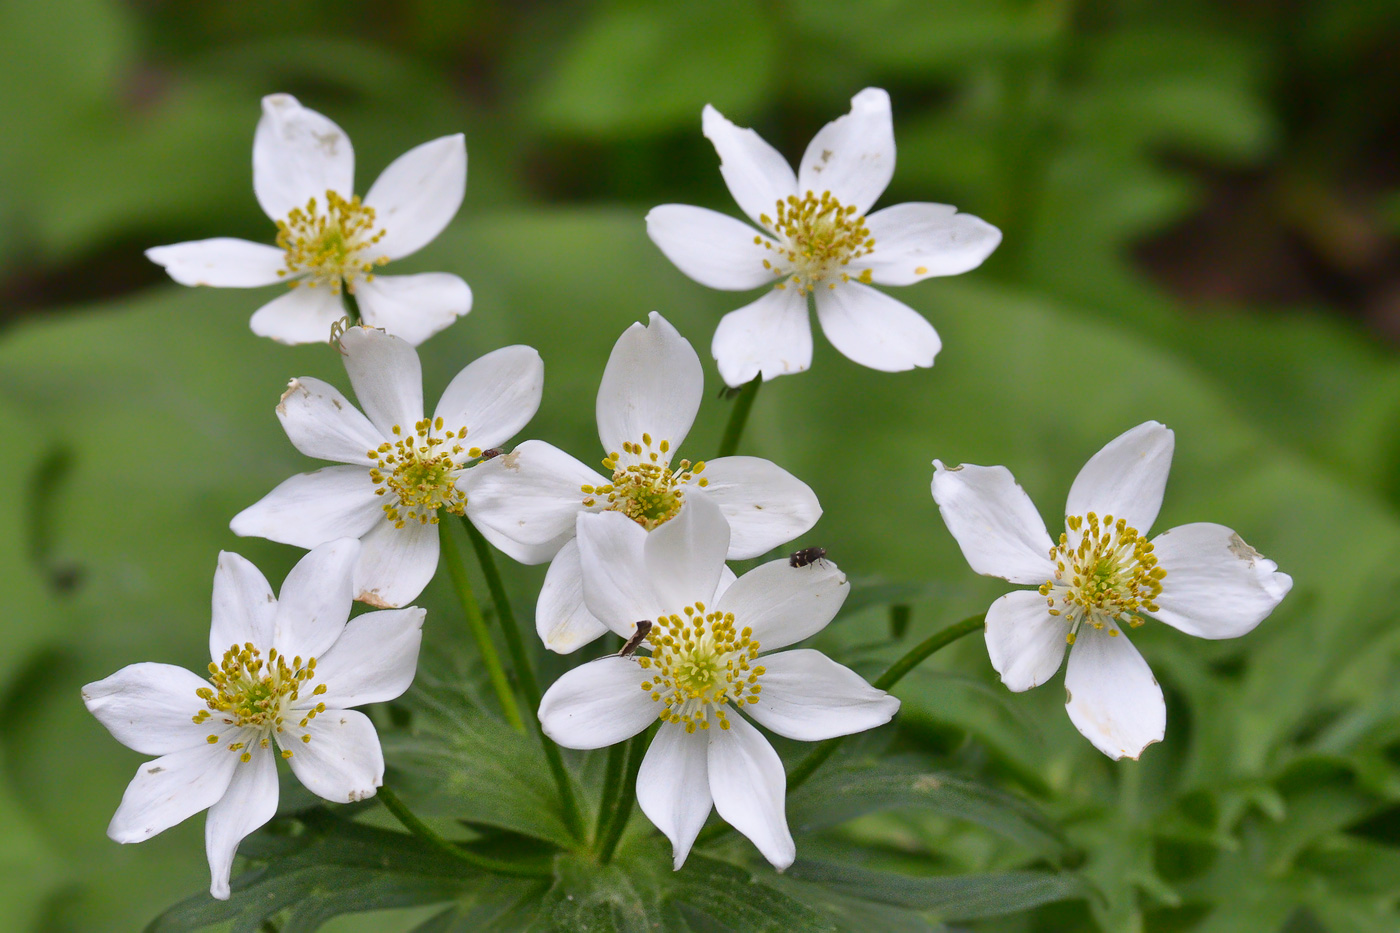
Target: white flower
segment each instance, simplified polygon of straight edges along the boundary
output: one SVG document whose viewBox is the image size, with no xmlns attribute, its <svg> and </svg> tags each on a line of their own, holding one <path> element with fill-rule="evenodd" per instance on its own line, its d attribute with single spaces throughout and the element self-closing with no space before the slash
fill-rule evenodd
<svg viewBox="0 0 1400 933">
<path fill-rule="evenodd" d="M 675 520 L 640 538 L 627 518 L 616 512 L 582 516 L 578 531 L 585 539 L 584 594 L 592 613 L 620 635 L 631 636 L 640 620 L 653 622 L 640 653 L 627 657 L 610 656 L 576 667 L 553 684 L 541 701 L 539 716 L 544 732 L 566 748 L 594 749 L 623 741 L 662 721 L 637 774 L 637 800 L 644 813 L 672 841 L 675 868 L 681 867 L 712 805 L 780 871 L 792 863 L 796 851 L 785 817 L 785 773 L 774 748 L 736 709 L 776 733 L 800 741 L 817 741 L 881 726 L 896 714 L 900 702 L 815 650 L 802 649 L 759 655 L 804 639 L 827 626 L 850 591 L 845 576 L 828 560 L 793 568 L 787 559 L 768 562 L 733 582 L 724 565 L 730 529 L 714 503 L 699 498 Z"/>
<path fill-rule="evenodd" d="M 986 616 L 986 640 L 992 664 L 1011 691 L 1023 691 L 1047 681 L 1057 671 L 1068 645 L 1072 645 L 1065 678 L 1068 715 L 1081 733 L 1111 758 L 1137 758 L 1146 746 L 1163 738 L 1165 725 L 1164 697 L 1148 666 L 1126 637 L 1125 629 L 1142 625 L 1144 614 L 1192 635 L 1213 639 L 1240 637 L 1258 625 L 1291 589 L 1292 580 L 1224 525 L 1197 522 L 1170 529 L 1148 542 L 1146 534 L 1160 510 L 1174 446 L 1173 432 L 1157 422 L 1146 422 L 1108 443 L 1082 468 L 1068 495 L 1065 533 L 1053 543 L 1032 503 L 1005 467 L 936 465 L 931 490 L 947 525 L 974 571 L 1040 589 L 1012 592 L 994 602 Z"/>
<path fill-rule="evenodd" d="M 228 899 L 231 866 L 239 841 L 273 817 L 278 801 L 277 755 L 287 760 L 295 776 L 311 791 L 331 801 L 351 802 L 371 797 L 382 783 L 384 764 L 378 736 L 370 719 L 350 707 L 396 699 L 409 687 L 416 669 L 424 610 L 415 608 L 367 613 L 347 622 L 352 601 L 351 576 L 359 543 L 343 538 L 312 550 L 290 572 L 277 600 L 262 574 L 240 555 L 222 552 L 215 572 L 208 680 L 172 664 L 136 663 L 82 689 L 85 705 L 118 741 L 140 753 L 159 757 L 140 765 L 107 830 L 118 843 L 141 842 L 207 808 L 206 843 L 213 897 Z"/>
<path fill-rule="evenodd" d="M 254 192 L 261 207 L 279 228 L 275 247 L 232 238 L 217 238 L 152 248 L 145 254 L 181 284 L 247 288 L 286 282 L 292 289 L 258 310 L 250 321 L 253 332 L 291 345 L 327 341 L 332 325 L 345 315 L 340 291 L 355 294 L 364 323 L 385 329 L 416 346 L 471 310 L 472 292 L 463 279 L 445 272 L 385 277 L 374 272 L 379 266 L 419 251 L 445 228 L 462 203 L 466 180 L 466 150 L 462 134 L 442 137 L 411 149 L 388 166 L 362 200 L 353 193 L 354 155 L 350 140 L 338 125 L 284 93 L 264 97 L 253 149 Z"/>
<path fill-rule="evenodd" d="M 738 387 L 761 372 L 764 380 L 809 369 L 813 352 L 806 296 L 812 295 L 824 334 L 841 353 L 858 363 L 884 372 L 931 366 L 942 343 L 932 326 L 911 308 L 868 285 L 908 285 L 931 276 L 960 274 L 977 267 L 1000 244 L 1001 232 L 983 221 L 943 204 L 907 202 L 866 215 L 893 176 L 895 152 L 889 96 L 883 89 L 867 88 L 853 98 L 851 112 L 824 127 L 808 146 L 795 175 L 781 155 L 752 130 L 738 128 L 708 104 L 703 112 L 703 130 L 721 157 L 721 174 L 740 208 L 762 229 L 757 230 L 726 215 L 690 205 L 661 205 L 647 214 L 648 234 L 680 271 L 708 287 L 737 291 L 770 285 L 763 297 L 723 318 L 713 338 L 712 353 L 727 384 Z"/>
<path fill-rule="evenodd" d="M 634 324 L 617 340 L 602 378 L 596 405 L 598 431 L 606 453 L 607 478 L 552 445 L 531 439 L 510 453 L 473 468 L 463 481 L 468 494 L 467 515 L 491 542 L 515 559 L 530 565 L 552 560 L 537 604 L 536 623 L 541 640 L 554 651 L 568 653 L 606 633 L 607 627 L 589 612 L 583 600 L 579 543 L 575 540 L 576 518 L 585 512 L 613 510 L 633 520 L 632 531 L 640 536 L 672 519 L 693 499 L 708 497 L 717 504 L 732 528 L 731 559 L 753 558 L 811 529 L 822 512 L 809 486 L 767 460 L 742 455 L 698 462 L 674 459 L 693 423 L 703 396 L 703 372 L 694 348 L 666 321 L 653 311 L 646 326 Z"/>
<path fill-rule="evenodd" d="M 308 456 L 342 463 L 291 477 L 231 521 L 233 532 L 308 548 L 338 537 L 359 537 L 364 545 L 355 572 L 355 598 L 378 607 L 400 606 L 416 598 L 435 573 L 439 557 L 438 511 L 462 515 L 466 493 L 458 486 L 471 461 L 518 432 L 537 411 L 542 393 L 543 363 L 534 348 L 513 345 L 486 354 L 463 369 L 447 387 L 431 420 L 424 416 L 421 367 L 416 351 L 406 341 L 369 327 L 352 327 L 342 336 L 339 347 L 364 415 L 331 385 L 309 376 L 292 380 L 275 411 L 294 446 Z"/>
</svg>

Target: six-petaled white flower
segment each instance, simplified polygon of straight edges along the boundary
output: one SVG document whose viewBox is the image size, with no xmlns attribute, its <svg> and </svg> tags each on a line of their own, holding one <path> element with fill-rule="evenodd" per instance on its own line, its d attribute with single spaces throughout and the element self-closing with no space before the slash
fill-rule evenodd
<svg viewBox="0 0 1400 933">
<path fill-rule="evenodd" d="M 801 649 L 761 654 L 796 643 L 827 626 L 850 591 L 845 576 L 828 560 L 793 568 L 786 558 L 767 563 L 733 581 L 724 564 L 730 529 L 714 503 L 700 498 L 673 521 L 640 538 L 621 513 L 589 514 L 578 519 L 579 533 L 584 540 L 584 594 L 591 612 L 621 636 L 631 636 L 640 620 L 653 623 L 637 655 L 591 661 L 564 674 L 544 695 L 538 714 L 546 735 L 568 748 L 593 749 L 624 741 L 661 720 L 637 777 L 637 800 L 644 813 L 673 842 L 674 866 L 680 868 L 712 806 L 781 870 L 792 863 L 796 851 L 785 817 L 785 773 L 776 751 L 738 710 L 780 735 L 803 741 L 817 741 L 881 726 L 896 714 L 900 702 L 816 650 Z"/>
<path fill-rule="evenodd" d="M 258 310 L 250 321 L 253 332 L 289 344 L 327 341 L 333 324 L 345 315 L 341 291 L 354 294 L 365 323 L 385 329 L 416 346 L 471 310 L 472 291 L 459 276 L 443 273 L 380 277 L 376 271 L 381 265 L 417 252 L 443 230 L 460 207 L 466 184 L 466 149 L 462 134 L 443 137 L 416 147 L 394 161 L 372 185 L 362 201 L 353 191 L 354 155 L 349 138 L 335 123 L 283 93 L 264 97 L 253 149 L 254 192 L 261 208 L 277 225 L 276 247 L 233 238 L 217 238 L 152 248 L 146 254 L 181 284 L 252 288 L 282 282 L 291 290 Z"/>
<path fill-rule="evenodd" d="M 635 323 L 617 340 L 604 373 L 597 398 L 597 425 L 606 454 L 607 478 L 545 441 L 525 441 L 509 454 L 475 466 L 462 481 L 469 495 L 466 515 L 496 546 L 522 563 L 552 561 L 537 603 L 536 628 L 548 648 L 569 653 L 608 631 L 588 610 L 582 595 L 581 566 L 575 526 L 579 514 L 609 510 L 630 518 L 634 534 L 642 535 L 679 515 L 689 500 L 706 496 L 717 504 L 732 528 L 729 559 L 754 558 L 812 528 L 822 512 L 810 487 L 767 460 L 742 455 L 697 462 L 675 459 L 699 409 L 703 394 L 703 371 L 694 349 L 664 318 L 653 312 L 646 327 Z"/>
<path fill-rule="evenodd" d="M 215 572 L 207 679 L 171 664 L 136 663 L 82 689 L 85 705 L 121 744 L 156 758 L 139 766 L 108 828 L 109 837 L 120 843 L 141 842 L 207 808 L 206 841 L 213 897 L 228 899 L 230 870 L 239 841 L 272 818 L 278 804 L 277 756 L 286 759 L 297 777 L 309 790 L 331 801 L 352 802 L 373 796 L 382 782 L 384 763 L 377 732 L 369 719 L 350 707 L 396 699 L 409 687 L 416 669 L 424 610 L 413 608 L 367 613 L 347 622 L 352 602 L 352 575 L 359 543 L 343 538 L 312 550 L 291 570 L 277 599 L 262 574 L 240 555 L 222 552 Z"/>
<path fill-rule="evenodd" d="M 463 514 L 466 494 L 459 484 L 473 461 L 523 428 L 538 410 L 543 384 L 543 363 L 534 348 L 513 345 L 486 354 L 463 369 L 447 387 L 431 419 L 424 415 L 421 366 L 416 350 L 402 339 L 368 327 L 351 327 L 339 340 L 345 366 L 364 415 L 328 383 L 309 377 L 293 379 L 276 410 L 291 442 L 306 455 L 342 464 L 291 477 L 231 521 L 233 532 L 308 548 L 341 536 L 360 537 L 363 546 L 356 571 L 356 598 L 379 607 L 400 606 L 416 598 L 435 573 L 439 555 L 439 512 Z"/>
<path fill-rule="evenodd" d="M 882 371 L 898 371 L 931 366 L 942 343 L 933 327 L 914 310 L 868 285 L 908 285 L 928 277 L 959 274 L 977 267 L 1000 244 L 1001 232 L 983 221 L 942 204 L 906 202 L 866 215 L 894 175 L 895 150 L 889 94 L 869 87 L 853 97 L 851 112 L 824 127 L 810 143 L 795 174 L 781 155 L 752 130 L 738 128 L 710 105 L 703 110 L 703 130 L 721 156 L 721 174 L 739 206 L 760 229 L 706 208 L 669 204 L 654 208 L 647 216 L 648 233 L 660 249 L 685 274 L 708 287 L 734 291 L 770 286 L 764 297 L 723 317 L 712 341 L 712 353 L 727 384 L 737 387 L 761 373 L 765 380 L 810 368 L 812 345 L 807 300 L 811 295 L 824 333 L 840 352 L 857 363 Z"/>
<path fill-rule="evenodd" d="M 1165 734 L 1165 707 L 1162 692 L 1148 666 L 1124 634 L 1149 616 L 1194 636 L 1216 639 L 1244 636 L 1268 616 L 1290 589 L 1293 581 L 1226 526 L 1202 522 L 1175 527 L 1148 541 L 1146 534 L 1160 510 L 1174 446 L 1173 432 L 1157 422 L 1147 422 L 1120 435 L 1092 457 L 1079 473 L 1068 495 L 1065 532 L 1053 543 L 1032 503 L 1005 467 L 935 465 L 932 492 L 947 525 L 974 571 L 1040 589 L 1012 592 L 994 602 L 986 616 L 986 639 L 991 662 L 1011 691 L 1022 691 L 1046 682 L 1056 672 L 1069 644 L 1072 648 L 1065 676 L 1068 713 L 1076 728 L 1107 756 L 1135 758 Z"/>
</svg>

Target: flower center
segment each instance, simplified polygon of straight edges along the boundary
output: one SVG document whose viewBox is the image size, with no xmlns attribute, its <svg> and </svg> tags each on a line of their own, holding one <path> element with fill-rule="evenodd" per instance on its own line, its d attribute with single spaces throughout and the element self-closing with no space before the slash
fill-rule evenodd
<svg viewBox="0 0 1400 933">
<path fill-rule="evenodd" d="M 760 222 L 776 235 L 777 243 L 757 235 L 753 241 L 778 254 L 772 261 L 765 259 L 764 266 L 780 277 L 786 277 L 803 293 L 809 294 L 821 283 L 832 289 L 840 282 L 848 282 L 853 277 L 844 270 L 851 261 L 872 252 L 875 244 L 863 216 L 857 216 L 855 205 L 844 206 L 826 190 L 818 197 L 811 190 L 800 200 L 794 195 L 776 202 L 776 220 L 766 214 L 760 215 Z M 854 276 L 858 281 L 869 284 L 872 274 L 867 268 Z M 777 288 L 785 288 L 788 283 L 782 282 Z"/>
<path fill-rule="evenodd" d="M 278 272 L 279 276 L 303 276 L 310 287 L 322 283 L 337 293 L 342 289 L 353 294 L 357 275 L 364 275 L 367 282 L 373 279 L 373 269 L 388 262 L 388 257 L 372 255 L 371 249 L 386 234 L 383 229 L 375 230 L 375 211 L 355 196 L 348 201 L 333 191 L 327 190 L 325 211 L 320 210 L 316 198 L 309 199 L 305 207 L 293 209 L 285 220 L 277 221 L 277 245 L 286 251 L 286 268 Z M 294 288 L 300 280 L 288 283 Z"/>
<path fill-rule="evenodd" d="M 643 682 L 640 687 L 651 694 L 652 701 L 664 704 L 658 718 L 673 724 L 684 723 L 687 732 L 708 728 L 711 714 L 718 720 L 721 729 L 731 728 L 725 714 L 729 702 L 757 704 L 761 687 L 758 682 L 766 669 L 749 664 L 758 655 L 759 643 L 753 640 L 751 627 L 736 631 L 733 613 L 707 612 L 703 603 L 683 608 L 684 618 L 677 614 L 659 618 L 644 641 L 653 654 L 635 658 L 644 670 L 655 670 L 650 680 Z"/>
<path fill-rule="evenodd" d="M 464 513 L 466 495 L 455 486 L 455 479 L 461 473 L 460 459 L 481 457 L 479 448 L 466 448 L 461 444 L 467 433 L 466 427 L 441 433 L 445 422 L 439 417 L 432 421 L 425 419 L 416 423 L 413 434 L 405 435 L 400 425 L 394 425 L 391 432 L 396 439 L 366 453 L 377 465 L 369 470 L 376 494 L 388 498 L 383 508 L 388 520 L 401 529 L 409 519 L 423 524 L 437 524 L 439 508 L 460 516 Z"/>
<path fill-rule="evenodd" d="M 220 663 L 210 662 L 209 667 L 211 687 L 200 687 L 195 693 L 206 705 L 191 718 L 196 725 L 215 718 L 226 725 L 262 733 L 255 737 L 229 743 L 228 750 L 241 753 L 240 760 L 246 763 L 252 759 L 247 747 L 253 743 L 267 749 L 270 735 L 284 732 L 284 714 L 315 675 L 316 659 L 295 657 L 289 661 L 274 648 L 270 650 L 266 660 L 251 642 L 241 646 L 234 644 L 225 653 Z M 305 710 L 299 725 L 304 729 L 325 707 L 323 702 Z M 313 688 L 312 695 L 323 695 L 327 689 L 324 683 Z M 217 734 L 207 736 L 208 744 L 216 744 L 221 740 Z M 292 758 L 291 749 L 282 749 L 282 758 Z M 301 742 L 310 742 L 310 733 L 302 733 Z"/>
<path fill-rule="evenodd" d="M 1038 589 L 1048 600 L 1050 614 L 1064 617 L 1070 627 L 1066 640 L 1072 645 L 1080 625 L 1086 621 L 1096 629 L 1108 628 L 1110 636 L 1117 636 L 1122 625 L 1136 627 L 1142 624 L 1141 611 L 1157 612 L 1156 598 L 1160 595 L 1166 570 L 1159 566 L 1151 544 L 1124 520 L 1108 515 L 1101 521 L 1093 511 L 1084 516 L 1069 516 L 1066 522 L 1068 531 L 1048 554 L 1056 566 L 1056 576 Z"/>
<path fill-rule="evenodd" d="M 602 461 L 603 466 L 612 471 L 612 483 L 600 486 L 584 485 L 580 487 L 585 496 L 583 503 L 585 507 L 593 507 L 601 500 L 607 501 L 604 510 L 619 511 L 648 530 L 652 530 L 679 512 L 684 498 L 684 486 L 704 470 L 703 460 L 692 465 L 689 460 L 681 460 L 673 471 L 669 459 L 663 459 L 671 450 L 669 440 L 662 440 L 654 451 L 652 437 L 644 432 L 641 444 L 624 441 L 623 450 L 635 461 L 625 465 L 621 464 L 622 459 L 615 451 Z M 708 485 L 708 479 L 700 478 L 696 483 L 702 487 Z"/>
</svg>

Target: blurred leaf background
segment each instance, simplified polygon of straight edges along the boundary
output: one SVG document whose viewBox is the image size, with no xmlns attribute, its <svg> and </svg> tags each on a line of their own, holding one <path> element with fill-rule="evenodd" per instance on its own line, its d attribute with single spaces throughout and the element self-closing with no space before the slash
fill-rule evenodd
<svg viewBox="0 0 1400 933">
<path fill-rule="evenodd" d="M 1169 696 L 1168 738 L 1137 763 L 1108 763 L 1072 730 L 1055 685 L 1020 697 L 1002 691 L 974 638 L 898 688 L 906 706 L 890 747 L 1033 804 L 1064 831 L 1055 855 L 1028 835 L 896 795 L 892 808 L 798 839 L 814 859 L 862 845 L 867 869 L 934 878 L 1068 864 L 1092 892 L 979 911 L 901 894 L 929 923 L 1004 913 L 969 923 L 984 930 L 1377 931 L 1400 929 L 1400 573 L 1400 159 L 1400 6 L 1355 0 L 1020 1 L 989 0 L 660 4 L 641 2 L 172 3 L 167 0 L 2 0 L 0 14 L 0 411 L 10 494 L 0 498 L 0 572 L 9 592 L 0 621 L 0 914 L 14 931 L 129 931 L 208 883 L 198 819 L 133 848 L 112 845 L 102 832 L 138 762 L 82 710 L 78 687 L 138 659 L 202 666 L 215 552 L 237 549 L 278 582 L 300 552 L 231 535 L 228 518 L 307 463 L 284 438 L 272 408 L 290 376 L 346 380 L 327 347 L 286 348 L 251 336 L 246 319 L 271 292 L 178 288 L 140 254 L 147 246 L 213 236 L 273 237 L 251 194 L 249 154 L 260 95 L 285 90 L 341 123 L 356 145 L 360 190 L 397 154 L 436 135 L 465 131 L 470 159 L 467 201 L 452 227 L 400 271 L 453 270 L 474 286 L 476 310 L 422 348 L 430 399 L 466 361 L 508 342 L 536 345 L 548 367 L 542 411 L 525 433 L 594 458 L 593 396 L 610 345 L 628 324 L 658 309 L 698 346 L 711 392 L 683 455 L 707 457 L 728 412 L 706 350 L 719 315 L 749 300 L 689 282 L 647 241 L 642 216 L 655 203 L 696 203 L 735 213 L 698 120 L 708 102 L 791 157 L 865 85 L 886 86 L 894 98 L 898 167 L 884 203 L 948 201 L 1001 227 L 1006 241 L 980 271 L 899 292 L 938 327 L 946 347 L 932 370 L 886 376 L 855 367 L 819 339 L 812 372 L 765 386 L 742 451 L 772 458 L 815 487 L 826 514 L 811 536 L 859 583 L 888 582 L 913 611 L 908 631 L 891 631 L 878 598 L 828 630 L 824 646 L 872 670 L 930 631 L 985 608 L 1006 586 L 971 575 L 928 496 L 931 459 L 1008 465 L 1052 524 L 1076 469 L 1110 437 L 1148 418 L 1177 429 L 1178 452 L 1159 529 L 1198 519 L 1229 524 L 1296 578 L 1292 596 L 1252 635 L 1211 644 L 1150 624 L 1136 638 Z M 423 596 L 435 656 L 456 657 L 465 633 L 442 580 Z M 408 930 L 438 914 L 424 908 L 333 920 L 327 930 Z M 528 619 L 541 570 L 510 568 L 517 609 Z M 723 891 L 725 863 L 699 859 L 688 869 Z M 780 882 L 841 890 L 818 866 Z M 666 855 L 639 831 L 638 850 L 664 866 Z M 454 777 L 467 794 L 477 773 L 466 763 Z"/>
</svg>

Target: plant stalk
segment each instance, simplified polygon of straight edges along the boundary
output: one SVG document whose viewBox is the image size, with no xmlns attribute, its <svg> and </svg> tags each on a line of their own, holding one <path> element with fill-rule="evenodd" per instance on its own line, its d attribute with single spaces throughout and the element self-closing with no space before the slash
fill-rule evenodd
<svg viewBox="0 0 1400 933">
<path fill-rule="evenodd" d="M 396 819 L 412 833 L 454 859 L 491 873 L 521 877 L 549 877 L 552 873 L 546 868 L 508 862 L 480 855 L 451 842 L 437 833 L 408 809 L 389 787 L 380 786 L 376 796 Z"/>
<path fill-rule="evenodd" d="M 748 419 L 750 411 L 763 380 L 760 374 L 740 388 L 720 443 L 716 457 L 727 457 L 735 454 Z"/>
</svg>

